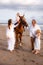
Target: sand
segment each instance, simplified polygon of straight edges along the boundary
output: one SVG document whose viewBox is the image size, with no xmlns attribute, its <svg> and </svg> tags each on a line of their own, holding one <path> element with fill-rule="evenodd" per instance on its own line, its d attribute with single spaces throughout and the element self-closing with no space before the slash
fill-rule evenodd
<svg viewBox="0 0 43 65">
<path fill-rule="evenodd" d="M 36 55 L 31 52 L 31 45 L 30 41 L 29 32 L 28 30 L 25 30 L 24 34 L 23 32 L 22 41 L 23 45 L 22 48 L 21 48 L 14 50 L 11 54 L 11 52 L 7 50 L 7 41 L 5 33 L 6 33 L 6 26 L 2 25 L 0 25 L 0 65 L 43 65 L 43 32 L 42 30 L 41 37 L 41 47 L 40 54 Z"/>
</svg>

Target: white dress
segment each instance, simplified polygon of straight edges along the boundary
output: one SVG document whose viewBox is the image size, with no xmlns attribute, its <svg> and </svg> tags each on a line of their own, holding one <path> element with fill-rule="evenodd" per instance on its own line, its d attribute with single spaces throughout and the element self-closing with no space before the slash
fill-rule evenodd
<svg viewBox="0 0 43 65">
<path fill-rule="evenodd" d="M 10 38 L 6 40 L 8 41 L 8 50 L 12 51 L 13 49 L 14 51 L 15 42 L 15 38 L 14 27 L 16 26 L 12 25 L 11 29 L 7 28 L 6 35 L 7 39 L 8 37 Z"/>
<path fill-rule="evenodd" d="M 38 38 L 37 35 L 35 40 L 34 47 L 35 50 L 40 50 L 40 35 Z"/>
<path fill-rule="evenodd" d="M 31 25 L 29 29 L 30 31 L 30 37 L 33 37 L 34 39 L 35 33 L 38 29 L 41 30 L 39 26 L 39 25 L 36 24 L 34 28 L 32 25 Z"/>
</svg>

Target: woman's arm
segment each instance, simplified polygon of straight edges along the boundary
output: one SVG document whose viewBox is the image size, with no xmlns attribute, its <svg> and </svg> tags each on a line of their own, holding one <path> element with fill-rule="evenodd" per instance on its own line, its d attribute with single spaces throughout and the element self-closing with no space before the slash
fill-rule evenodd
<svg viewBox="0 0 43 65">
<path fill-rule="evenodd" d="M 19 23 L 17 22 L 13 25 L 17 25 Z"/>
</svg>

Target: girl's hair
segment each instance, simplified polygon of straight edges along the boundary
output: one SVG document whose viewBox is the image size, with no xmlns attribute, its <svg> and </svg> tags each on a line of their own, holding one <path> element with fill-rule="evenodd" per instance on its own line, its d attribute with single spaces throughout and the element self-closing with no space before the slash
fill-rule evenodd
<svg viewBox="0 0 43 65">
<path fill-rule="evenodd" d="M 42 32 L 38 29 L 36 32 L 36 34 L 37 34 Z"/>
<path fill-rule="evenodd" d="M 12 23 L 12 19 L 9 19 L 8 22 L 8 26 L 10 30 L 10 26 Z"/>
</svg>

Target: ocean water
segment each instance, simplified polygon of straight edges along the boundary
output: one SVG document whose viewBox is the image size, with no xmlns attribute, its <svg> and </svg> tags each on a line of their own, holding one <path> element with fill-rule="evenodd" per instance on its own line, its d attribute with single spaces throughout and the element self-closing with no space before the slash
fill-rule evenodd
<svg viewBox="0 0 43 65">
<path fill-rule="evenodd" d="M 0 23 L 0 25 L 5 26 L 9 25 L 6 23 Z M 43 30 L 43 25 L 41 25 L 37 24 L 40 26 L 41 30 Z M 29 25 L 31 25 L 30 23 Z M 13 24 L 14 24 L 14 23 L 13 22 Z"/>
</svg>

